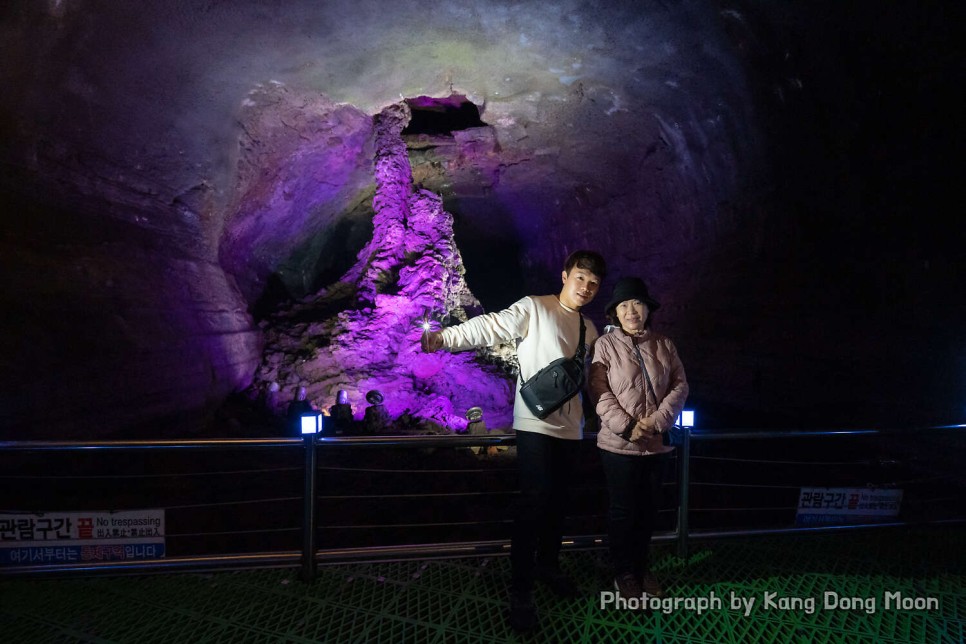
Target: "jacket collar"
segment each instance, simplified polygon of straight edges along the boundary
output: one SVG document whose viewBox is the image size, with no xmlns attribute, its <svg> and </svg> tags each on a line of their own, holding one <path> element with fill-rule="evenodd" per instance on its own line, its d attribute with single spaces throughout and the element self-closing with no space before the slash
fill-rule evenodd
<svg viewBox="0 0 966 644">
<path fill-rule="evenodd" d="M 614 327 L 610 332 L 610 334 L 616 335 L 619 340 L 624 344 L 632 348 L 635 338 L 639 338 L 639 343 L 648 340 L 652 335 L 652 331 L 645 329 L 640 333 L 633 336 L 626 333 L 619 327 Z"/>
</svg>

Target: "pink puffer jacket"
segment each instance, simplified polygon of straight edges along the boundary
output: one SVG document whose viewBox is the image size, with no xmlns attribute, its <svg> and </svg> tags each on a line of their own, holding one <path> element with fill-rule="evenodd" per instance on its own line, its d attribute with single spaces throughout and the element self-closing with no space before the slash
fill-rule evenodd
<svg viewBox="0 0 966 644">
<path fill-rule="evenodd" d="M 599 448 L 616 453 L 638 455 L 665 453 L 674 449 L 664 445 L 660 434 L 634 444 L 620 436 L 633 426 L 639 417 L 646 416 L 654 420 L 656 428 L 662 432 L 669 430 L 682 410 L 689 391 L 684 369 L 674 344 L 669 338 L 648 329 L 633 338 L 618 328 L 599 338 L 595 344 L 588 384 L 591 398 L 601 422 L 597 442 Z M 639 360 L 633 342 L 640 349 L 657 401 L 649 394 L 645 395 L 646 387 Z"/>
</svg>

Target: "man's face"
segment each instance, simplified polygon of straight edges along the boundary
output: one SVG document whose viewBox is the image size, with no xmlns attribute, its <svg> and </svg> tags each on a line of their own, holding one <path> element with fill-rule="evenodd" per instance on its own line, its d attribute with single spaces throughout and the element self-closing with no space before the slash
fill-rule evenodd
<svg viewBox="0 0 966 644">
<path fill-rule="evenodd" d="M 563 287 L 559 297 L 561 303 L 569 308 L 578 309 L 590 303 L 597 293 L 600 286 L 600 279 L 596 274 L 586 269 L 574 267 L 568 272 L 562 272 Z"/>
</svg>

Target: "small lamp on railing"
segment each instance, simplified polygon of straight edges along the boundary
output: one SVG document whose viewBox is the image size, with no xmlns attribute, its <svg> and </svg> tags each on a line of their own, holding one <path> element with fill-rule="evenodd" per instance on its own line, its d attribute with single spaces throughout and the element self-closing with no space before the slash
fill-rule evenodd
<svg viewBox="0 0 966 644">
<path fill-rule="evenodd" d="M 676 420 L 675 424 L 683 428 L 693 428 L 695 421 L 695 411 L 686 409 L 681 411 L 681 413 Z"/>
<path fill-rule="evenodd" d="M 675 420 L 674 426 L 670 429 L 668 441 L 672 446 L 680 446 L 683 441 L 685 431 L 688 431 L 694 427 L 695 415 L 694 410 L 690 410 L 684 409 Z"/>
<path fill-rule="evenodd" d="M 300 416 L 300 428 L 302 436 L 309 434 L 317 434 L 322 432 L 322 414 L 318 412 L 308 412 Z"/>
<path fill-rule="evenodd" d="M 307 391 L 305 385 L 299 387 L 296 396 L 289 404 L 287 412 L 287 423 L 291 431 L 299 435 L 314 434 L 321 432 L 322 426 L 318 411 L 307 398 Z"/>
</svg>

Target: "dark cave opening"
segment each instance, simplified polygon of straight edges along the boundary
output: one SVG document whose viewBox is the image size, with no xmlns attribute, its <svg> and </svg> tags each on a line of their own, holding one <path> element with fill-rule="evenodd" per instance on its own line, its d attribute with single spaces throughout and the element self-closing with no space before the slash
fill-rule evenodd
<svg viewBox="0 0 966 644">
<path fill-rule="evenodd" d="M 445 135 L 455 131 L 478 127 L 486 127 L 486 123 L 482 121 L 479 107 L 462 95 L 453 94 L 448 97 L 442 98 L 435 98 L 423 96 L 405 100 L 411 111 L 411 118 L 409 123 L 402 132 L 403 135 L 414 135 L 418 134 L 435 135 Z"/>
<path fill-rule="evenodd" d="M 485 311 L 497 311 L 507 307 L 526 295 L 526 280 L 520 264 L 523 248 L 519 241 L 504 233 L 509 227 L 496 226 L 491 228 L 474 223 L 476 213 L 490 206 L 470 199 L 450 198 L 443 203 L 447 211 L 454 213 L 454 234 L 466 271 L 465 279 L 472 292 L 479 300 Z M 491 209 L 491 221 L 500 221 L 504 213 Z"/>
</svg>

